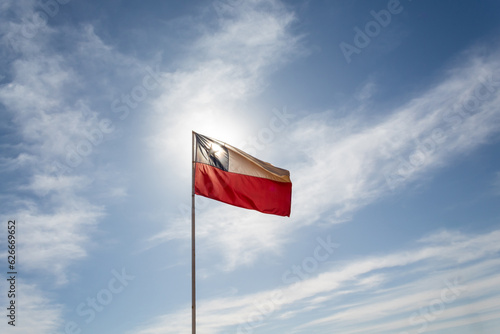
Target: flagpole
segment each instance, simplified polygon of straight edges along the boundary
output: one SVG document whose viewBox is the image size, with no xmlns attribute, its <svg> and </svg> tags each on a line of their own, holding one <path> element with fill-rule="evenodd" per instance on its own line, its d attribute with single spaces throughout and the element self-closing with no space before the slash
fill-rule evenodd
<svg viewBox="0 0 500 334">
<path fill-rule="evenodd" d="M 195 182 L 195 135 L 193 130 L 192 135 L 192 202 L 191 219 L 192 223 L 191 226 L 192 248 L 192 334 L 196 334 L 196 291 L 195 268 L 195 186 L 194 188 Z"/>
</svg>

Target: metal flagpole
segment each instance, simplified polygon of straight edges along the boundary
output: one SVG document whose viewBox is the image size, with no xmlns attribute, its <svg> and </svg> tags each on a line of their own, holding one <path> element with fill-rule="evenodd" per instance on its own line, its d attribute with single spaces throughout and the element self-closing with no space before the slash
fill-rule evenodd
<svg viewBox="0 0 500 334">
<path fill-rule="evenodd" d="M 192 224 L 191 228 L 192 228 L 191 234 L 192 238 L 192 334 L 196 334 L 196 291 L 195 268 L 195 191 L 194 187 L 195 181 L 195 135 L 193 130 L 192 135 L 192 209 L 191 216 Z"/>
</svg>

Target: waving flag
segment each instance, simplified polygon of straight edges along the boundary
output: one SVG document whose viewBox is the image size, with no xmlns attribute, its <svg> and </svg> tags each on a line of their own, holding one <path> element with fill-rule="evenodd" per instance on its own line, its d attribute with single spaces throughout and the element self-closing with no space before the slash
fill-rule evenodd
<svg viewBox="0 0 500 334">
<path fill-rule="evenodd" d="M 282 169 L 260 160 L 238 149 L 220 141 L 198 134 L 194 132 L 194 155 L 195 175 L 194 180 L 195 194 L 203 196 L 229 204 L 240 207 L 259 211 L 264 213 L 282 216 L 290 216 L 292 183 L 291 183 L 288 170 Z"/>
</svg>

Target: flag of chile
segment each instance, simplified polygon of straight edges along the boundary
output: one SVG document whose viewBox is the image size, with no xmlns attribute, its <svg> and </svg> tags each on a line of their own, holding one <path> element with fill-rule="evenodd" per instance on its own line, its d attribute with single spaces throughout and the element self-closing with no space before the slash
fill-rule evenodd
<svg viewBox="0 0 500 334">
<path fill-rule="evenodd" d="M 195 194 L 203 196 L 232 205 L 248 209 L 256 210 L 264 213 L 290 217 L 292 184 L 290 180 L 290 174 L 288 170 L 282 169 L 255 158 L 244 152 L 223 142 L 195 133 L 194 134 L 195 189 Z"/>
</svg>

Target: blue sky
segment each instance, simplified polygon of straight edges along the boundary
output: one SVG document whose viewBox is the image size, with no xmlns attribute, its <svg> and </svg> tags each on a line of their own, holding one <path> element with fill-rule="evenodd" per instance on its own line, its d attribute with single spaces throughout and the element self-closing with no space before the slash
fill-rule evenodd
<svg viewBox="0 0 500 334">
<path fill-rule="evenodd" d="M 497 333 L 500 329 L 500 206 L 500 141 L 500 4 L 495 1 L 279 1 L 275 0 L 153 1 L 6 0 L 0 4 L 1 220 L 2 278 L 7 271 L 7 220 L 17 221 L 17 317 L 15 329 L 6 322 L 7 280 L 0 280 L 1 333 L 99 333 L 149 334 L 190 332 L 191 282 L 190 242 L 191 130 L 216 138 L 290 171 L 293 184 L 292 215 L 288 218 L 266 215 L 197 197 L 197 284 L 198 332 L 203 333 Z"/>
</svg>

